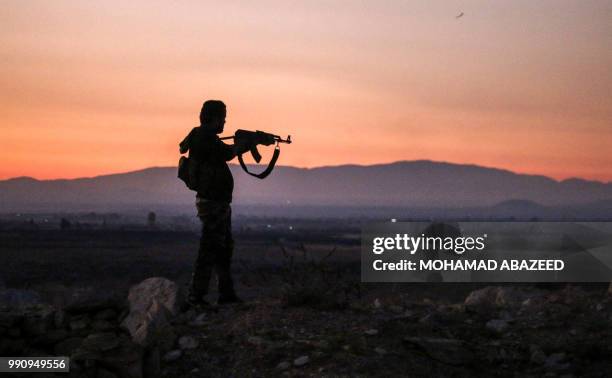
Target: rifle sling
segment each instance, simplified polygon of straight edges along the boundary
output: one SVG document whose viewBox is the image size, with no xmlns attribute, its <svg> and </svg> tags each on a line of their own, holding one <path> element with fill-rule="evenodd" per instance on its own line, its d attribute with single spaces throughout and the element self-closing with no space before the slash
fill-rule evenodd
<svg viewBox="0 0 612 378">
<path fill-rule="evenodd" d="M 243 160 L 242 154 L 238 155 L 238 159 L 241 166 L 244 171 L 248 174 L 259 179 L 263 179 L 269 175 L 272 171 L 280 154 L 280 147 L 277 145 L 274 150 L 273 155 L 266 169 L 262 172 L 258 174 L 253 173 L 249 171 L 246 165 Z"/>
</svg>

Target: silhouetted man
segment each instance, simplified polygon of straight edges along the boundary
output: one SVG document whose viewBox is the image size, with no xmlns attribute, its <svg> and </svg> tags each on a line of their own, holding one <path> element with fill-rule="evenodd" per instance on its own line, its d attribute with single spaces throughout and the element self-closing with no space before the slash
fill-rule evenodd
<svg viewBox="0 0 612 378">
<path fill-rule="evenodd" d="M 211 276 L 214 269 L 218 278 L 219 304 L 241 302 L 235 293 L 230 269 L 233 250 L 233 242 L 231 226 L 231 206 L 233 187 L 233 178 L 227 162 L 239 154 L 249 150 L 251 146 L 235 144 L 231 145 L 226 144 L 216 135 L 223 132 L 226 116 L 226 106 L 222 101 L 209 100 L 204 103 L 200 113 L 200 127 L 194 128 L 181 145 L 181 150 L 189 149 L 189 156 L 193 163 L 193 175 L 197 182 L 196 205 L 202 228 L 199 250 L 192 279 L 188 300 L 191 305 L 209 305 L 205 298 L 208 293 Z"/>
</svg>

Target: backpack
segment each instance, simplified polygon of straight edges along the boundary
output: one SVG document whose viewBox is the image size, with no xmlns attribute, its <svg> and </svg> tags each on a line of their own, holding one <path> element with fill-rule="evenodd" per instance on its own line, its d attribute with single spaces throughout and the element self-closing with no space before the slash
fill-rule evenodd
<svg viewBox="0 0 612 378">
<path fill-rule="evenodd" d="M 193 191 L 197 191 L 197 187 L 198 179 L 197 175 L 199 166 L 198 162 L 190 156 L 181 156 L 178 163 L 178 172 L 177 177 L 184 182 L 188 189 Z M 190 147 L 190 139 L 194 132 L 195 127 L 183 140 L 179 145 L 180 154 L 184 154 L 188 152 Z"/>
</svg>

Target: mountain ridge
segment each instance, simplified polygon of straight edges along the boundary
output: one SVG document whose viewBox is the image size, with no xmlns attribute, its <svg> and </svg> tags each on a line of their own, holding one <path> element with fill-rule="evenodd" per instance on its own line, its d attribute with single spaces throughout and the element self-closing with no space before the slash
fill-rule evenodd
<svg viewBox="0 0 612 378">
<path fill-rule="evenodd" d="M 286 165 L 276 165 L 277 168 L 301 170 L 312 170 L 342 168 L 372 168 L 397 165 L 427 163 L 434 165 L 445 165 L 459 167 L 470 167 L 500 172 L 529 177 L 541 177 L 559 183 L 582 182 L 605 184 L 612 184 L 612 181 L 605 182 L 605 181 L 587 179 L 579 177 L 571 177 L 559 180 L 542 174 L 533 174 L 517 172 L 503 168 L 492 167 L 469 163 L 456 163 L 445 161 L 437 161 L 426 159 L 420 159 L 418 160 L 401 160 L 387 163 L 365 164 L 351 164 L 325 165 L 314 167 L 298 167 Z M 105 177 L 139 173 L 156 170 L 175 169 L 173 166 L 154 166 L 122 172 L 108 173 L 92 176 L 88 176 L 73 178 L 40 179 L 29 176 L 18 176 L 0 180 L 0 183 L 8 181 L 27 180 L 42 182 L 43 181 L 62 181 L 92 179 Z M 237 164 L 231 163 L 230 166 L 240 166 Z M 247 164 L 251 167 L 256 167 L 256 165 Z"/>
<path fill-rule="evenodd" d="M 612 184 L 576 178 L 559 181 L 542 175 L 522 174 L 499 168 L 425 160 L 415 160 L 371 165 L 350 164 L 307 168 L 277 166 L 272 174 L 264 180 L 258 180 L 244 174 L 238 165 L 230 164 L 236 182 L 234 202 L 238 204 L 285 206 L 439 207 L 494 206 L 504 201 L 517 200 L 529 201 L 545 206 L 566 206 L 599 202 L 606 203 L 612 200 Z M 39 180 L 22 176 L 0 181 L 0 212 L 51 209 L 105 209 L 162 204 L 166 206 L 192 205 L 194 195 L 176 177 L 176 168 L 156 166 L 133 171 L 70 179 Z M 264 168 L 252 166 L 255 172 Z"/>
</svg>

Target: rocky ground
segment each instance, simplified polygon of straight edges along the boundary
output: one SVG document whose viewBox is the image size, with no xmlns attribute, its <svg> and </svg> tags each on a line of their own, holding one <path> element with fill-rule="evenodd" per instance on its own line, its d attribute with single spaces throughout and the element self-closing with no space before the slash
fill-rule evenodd
<svg viewBox="0 0 612 378">
<path fill-rule="evenodd" d="M 144 377 L 211 376 L 216 377 L 323 376 L 608 376 L 612 368 L 612 292 L 600 286 L 574 286 L 539 287 L 524 285 L 474 287 L 454 284 L 346 285 L 347 279 L 337 272 L 329 271 L 323 275 L 304 270 L 307 283 L 295 268 L 288 279 L 284 272 L 260 278 L 269 286 L 259 288 L 249 279 L 242 279 L 243 292 L 249 300 L 244 304 L 220 306 L 209 309 L 188 309 L 183 305 L 181 288 L 170 280 L 152 277 L 131 288 L 126 301 L 119 298 L 92 299 L 86 295 L 61 309 L 41 304 L 27 304 L 28 293 L 20 293 L 21 305 L 15 306 L 17 292 L 4 292 L 4 302 L 12 294 L 13 305 L 0 311 L 0 356 L 22 356 L 71 355 L 71 376 L 96 377 Z"/>
<path fill-rule="evenodd" d="M 273 299 L 220 308 L 217 312 L 186 312 L 174 320 L 178 333 L 190 339 L 189 347 L 182 345 L 164 356 L 162 375 L 169 376 L 187 375 L 240 376 L 268 376 L 275 375 L 298 376 L 406 376 L 470 376 L 475 375 L 498 376 L 606 376 L 611 371 L 612 327 L 612 300 L 600 291 L 587 291 L 573 287 L 554 290 L 543 290 L 527 287 L 485 287 L 468 295 L 464 302 L 448 303 L 427 299 L 416 300 L 400 293 L 377 297 L 372 294 L 342 310 L 322 310 L 303 306 L 286 308 L 282 301 Z"/>
</svg>

